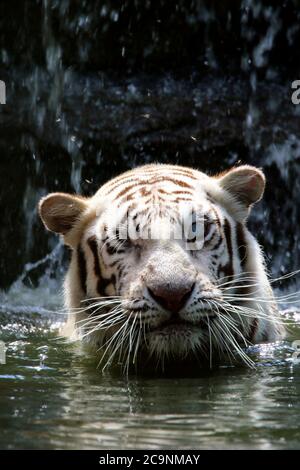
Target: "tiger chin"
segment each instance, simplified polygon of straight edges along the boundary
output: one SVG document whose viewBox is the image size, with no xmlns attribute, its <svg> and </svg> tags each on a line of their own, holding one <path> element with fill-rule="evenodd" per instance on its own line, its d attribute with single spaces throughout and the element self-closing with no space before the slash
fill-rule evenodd
<svg viewBox="0 0 300 470">
<path fill-rule="evenodd" d="M 133 169 L 107 182 L 90 198 L 62 193 L 52 193 L 42 199 L 39 205 L 40 216 L 47 229 L 61 235 L 73 252 L 65 283 L 65 301 L 68 312 L 68 319 L 64 328 L 64 335 L 80 341 L 99 356 L 102 369 L 118 364 L 127 372 L 133 368 L 142 371 L 156 367 L 160 370 L 211 367 L 224 361 L 241 361 L 253 368 L 253 362 L 245 351 L 248 346 L 262 342 L 274 342 L 285 334 L 267 275 L 261 250 L 256 240 L 246 227 L 246 221 L 252 206 L 262 198 L 265 186 L 265 178 L 262 171 L 250 165 L 239 166 L 215 176 L 209 176 L 197 170 L 181 166 L 152 164 Z"/>
</svg>

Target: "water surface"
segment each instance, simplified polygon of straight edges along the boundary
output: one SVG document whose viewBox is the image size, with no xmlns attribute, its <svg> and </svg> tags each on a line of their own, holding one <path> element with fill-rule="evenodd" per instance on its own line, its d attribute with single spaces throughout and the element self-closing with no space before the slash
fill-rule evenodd
<svg viewBox="0 0 300 470">
<path fill-rule="evenodd" d="M 51 315 L 44 312 L 8 312 L 2 307 L 0 336 L 8 347 L 6 364 L 0 365 L 0 447 L 6 449 L 137 449 L 161 449 L 180 448 L 213 449 L 217 448 L 300 449 L 300 364 L 292 359 L 291 340 L 257 348 L 253 353 L 257 363 L 256 371 L 241 367 L 223 367 L 213 371 L 202 372 L 198 377 L 124 377 L 110 372 L 100 373 L 94 358 L 82 353 L 78 346 L 64 343 L 57 335 L 58 322 Z M 299 337 L 299 329 L 293 328 L 289 339 Z"/>
</svg>

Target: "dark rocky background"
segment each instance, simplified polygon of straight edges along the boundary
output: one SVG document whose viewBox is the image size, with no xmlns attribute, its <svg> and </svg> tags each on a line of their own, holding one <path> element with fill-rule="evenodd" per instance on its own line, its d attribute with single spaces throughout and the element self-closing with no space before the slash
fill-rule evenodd
<svg viewBox="0 0 300 470">
<path fill-rule="evenodd" d="M 191 165 L 211 173 L 219 171 L 239 161 L 263 167 L 268 179 L 265 199 L 257 207 L 249 222 L 252 229 L 266 249 L 268 265 L 275 275 L 299 268 L 299 215 L 300 107 L 291 103 L 291 82 L 300 78 L 300 4 L 298 0 L 281 2 L 260 0 L 208 1 L 169 0 L 154 2 L 147 0 L 110 1 L 48 0 L 11 1 L 0 4 L 0 79 L 7 83 L 7 105 L 0 105 L 0 286 L 6 289 L 21 276 L 28 285 L 35 285 L 44 271 L 55 277 L 63 264 L 63 255 L 56 238 L 46 233 L 37 217 L 36 206 L 38 199 L 49 191 L 58 190 L 92 194 L 101 183 L 128 168 L 150 161 L 169 162 Z"/>
</svg>

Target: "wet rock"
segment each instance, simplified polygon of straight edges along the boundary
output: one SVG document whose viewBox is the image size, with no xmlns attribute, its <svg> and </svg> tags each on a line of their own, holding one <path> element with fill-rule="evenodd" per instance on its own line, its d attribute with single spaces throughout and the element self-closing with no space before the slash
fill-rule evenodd
<svg viewBox="0 0 300 470">
<path fill-rule="evenodd" d="M 299 72 L 298 54 L 300 41 L 299 12 L 299 1 L 272 2 L 268 0 L 218 2 L 210 0 L 202 1 L 166 0 L 155 3 L 148 0 L 124 0 L 119 6 L 111 0 L 55 0 L 18 2 L 14 0 L 0 6 L 0 42 L 2 50 L 0 62 L 11 70 L 12 66 L 23 65 L 30 68 L 33 64 L 54 70 L 61 64 L 66 68 L 70 67 L 87 72 L 103 70 L 113 72 L 120 75 L 144 72 L 157 73 L 168 71 L 179 73 L 195 65 L 202 74 L 209 69 L 237 73 L 243 72 L 247 74 L 256 68 L 262 78 L 271 74 L 293 77 Z"/>
<path fill-rule="evenodd" d="M 165 0 L 156 5 L 148 1 L 124 1 L 118 11 L 111 0 L 90 2 L 74 0 L 18 2 L 14 1 L 0 5 L 0 79 L 6 82 L 8 104 L 0 106 L 0 207 L 2 219 L 0 235 L 0 286 L 7 288 L 23 273 L 24 283 L 35 284 L 46 269 L 49 276 L 55 276 L 61 268 L 61 260 L 54 261 L 48 257 L 34 268 L 27 264 L 43 259 L 56 245 L 58 239 L 46 233 L 36 215 L 36 203 L 45 192 L 59 190 L 91 194 L 107 179 L 135 165 L 155 161 L 185 164 L 213 173 L 241 161 L 264 167 L 268 179 L 265 200 L 259 204 L 249 222 L 256 235 L 265 246 L 274 274 L 299 267 L 299 108 L 291 103 L 291 80 L 300 79 L 298 55 L 300 42 L 299 0 L 289 0 L 279 5 L 266 0 L 247 2 L 177 1 Z"/>
</svg>

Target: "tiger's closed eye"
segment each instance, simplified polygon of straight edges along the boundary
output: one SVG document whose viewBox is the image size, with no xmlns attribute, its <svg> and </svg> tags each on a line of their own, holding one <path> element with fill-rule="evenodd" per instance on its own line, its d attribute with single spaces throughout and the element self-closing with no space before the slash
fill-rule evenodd
<svg viewBox="0 0 300 470">
<path fill-rule="evenodd" d="M 205 215 L 203 219 L 204 233 L 204 240 L 207 237 L 212 227 L 214 222 L 206 216 Z"/>
<path fill-rule="evenodd" d="M 141 249 L 141 242 L 139 238 L 136 238 L 132 239 L 129 235 L 124 239 L 122 241 L 122 247 L 129 250 L 130 249 L 134 250 L 138 253 L 140 253 Z"/>
</svg>

